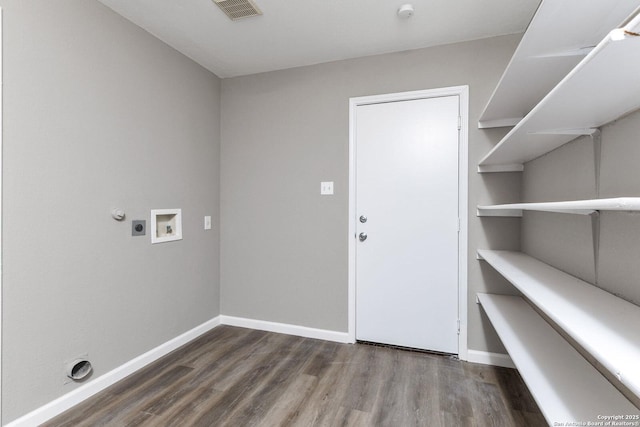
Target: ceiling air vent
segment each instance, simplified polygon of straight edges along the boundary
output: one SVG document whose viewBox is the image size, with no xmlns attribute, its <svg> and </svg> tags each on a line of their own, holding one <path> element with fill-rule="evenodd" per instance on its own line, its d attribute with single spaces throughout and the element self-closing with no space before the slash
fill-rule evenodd
<svg viewBox="0 0 640 427">
<path fill-rule="evenodd" d="M 252 0 L 213 0 L 225 13 L 230 19 L 235 20 L 253 16 L 262 15 L 262 12 Z"/>
</svg>

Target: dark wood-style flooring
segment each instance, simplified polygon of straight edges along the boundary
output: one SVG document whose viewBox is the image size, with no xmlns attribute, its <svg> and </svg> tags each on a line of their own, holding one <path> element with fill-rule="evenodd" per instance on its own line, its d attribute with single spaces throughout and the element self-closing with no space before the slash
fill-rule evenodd
<svg viewBox="0 0 640 427">
<path fill-rule="evenodd" d="M 516 370 L 460 362 L 449 357 L 361 344 L 350 345 L 226 326 L 220 326 L 45 424 L 45 426 L 275 426 L 482 426 L 543 426 L 547 425 Z"/>
</svg>

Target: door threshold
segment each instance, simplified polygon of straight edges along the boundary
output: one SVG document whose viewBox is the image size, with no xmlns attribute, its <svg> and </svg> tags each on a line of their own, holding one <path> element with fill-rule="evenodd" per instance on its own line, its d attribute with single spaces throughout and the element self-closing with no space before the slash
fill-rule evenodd
<svg viewBox="0 0 640 427">
<path fill-rule="evenodd" d="M 356 340 L 356 344 L 370 345 L 371 346 L 382 347 L 411 352 L 428 354 L 438 356 L 446 357 L 452 360 L 460 360 L 457 354 L 436 351 L 410 347 L 401 346 L 397 345 L 382 343 L 360 340 Z"/>
</svg>

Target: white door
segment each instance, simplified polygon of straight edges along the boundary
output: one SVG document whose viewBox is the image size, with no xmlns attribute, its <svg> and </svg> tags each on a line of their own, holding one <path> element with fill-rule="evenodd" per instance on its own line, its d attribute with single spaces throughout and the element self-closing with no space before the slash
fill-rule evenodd
<svg viewBox="0 0 640 427">
<path fill-rule="evenodd" d="M 356 232 L 358 239 L 356 246 L 356 338 L 360 340 L 458 354 L 458 194 L 459 96 L 439 97 L 356 106 L 355 118 L 356 194 Z"/>
</svg>

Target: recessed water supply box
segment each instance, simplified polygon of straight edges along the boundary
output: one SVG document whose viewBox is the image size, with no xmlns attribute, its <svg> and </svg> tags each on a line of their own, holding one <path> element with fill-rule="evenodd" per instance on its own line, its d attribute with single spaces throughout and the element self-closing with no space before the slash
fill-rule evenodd
<svg viewBox="0 0 640 427">
<path fill-rule="evenodd" d="M 151 224 L 150 231 L 152 244 L 180 240 L 182 239 L 182 218 L 181 209 L 156 209 L 151 211 Z"/>
</svg>

